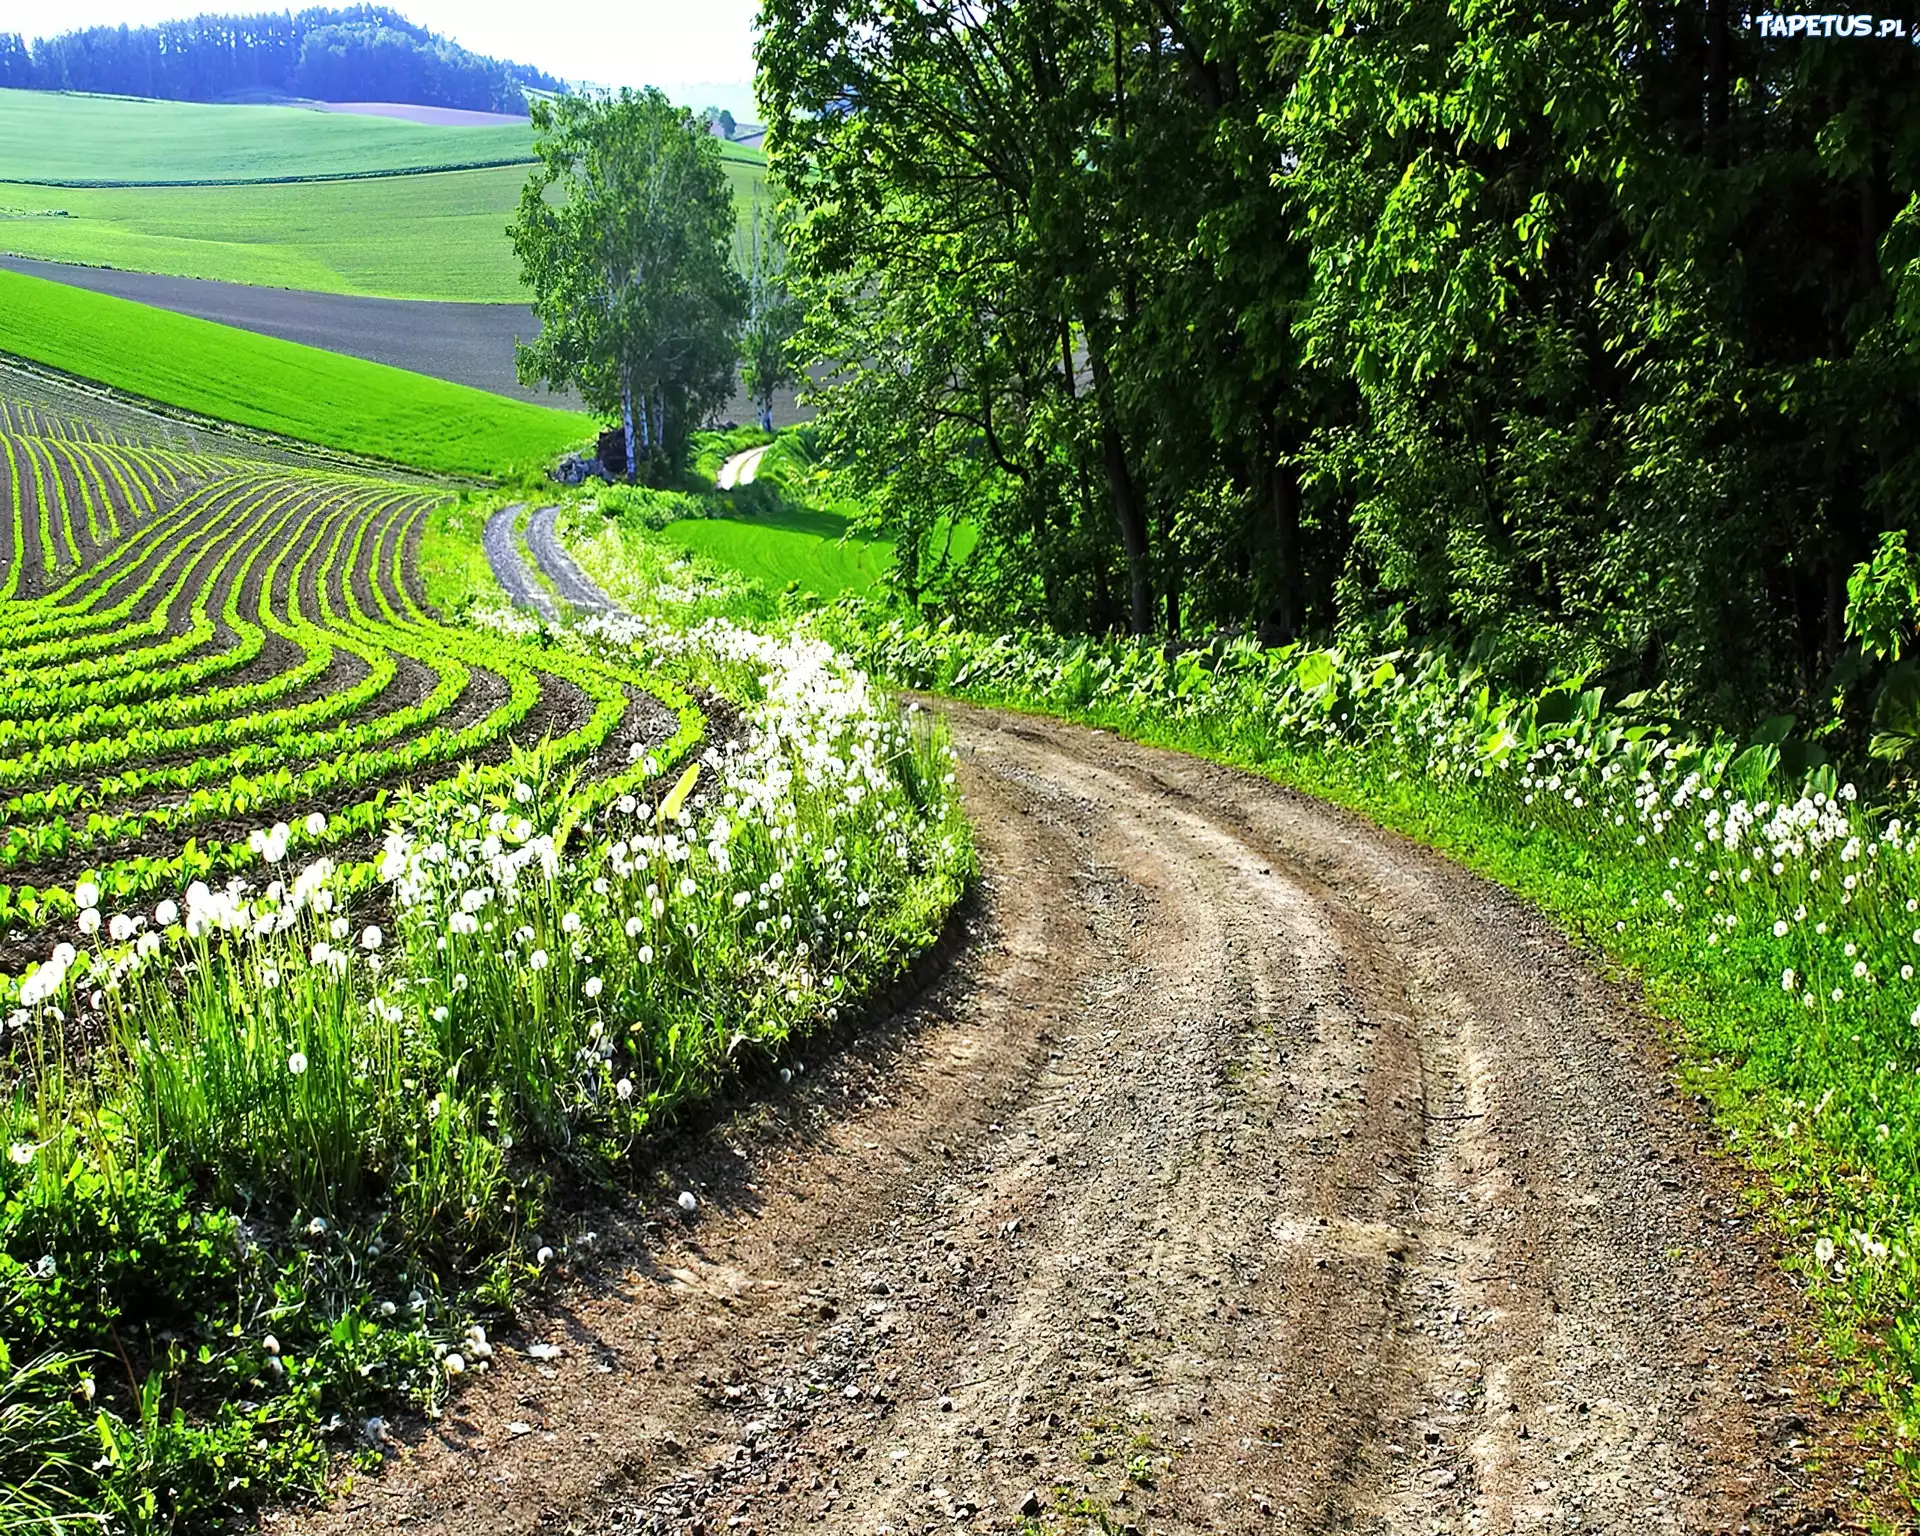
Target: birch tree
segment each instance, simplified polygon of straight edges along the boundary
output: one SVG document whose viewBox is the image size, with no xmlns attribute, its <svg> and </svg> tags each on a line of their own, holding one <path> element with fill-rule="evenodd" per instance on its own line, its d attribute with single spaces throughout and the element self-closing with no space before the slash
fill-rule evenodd
<svg viewBox="0 0 1920 1536">
<path fill-rule="evenodd" d="M 755 202 L 742 240 L 748 300 L 747 317 L 740 341 L 743 387 L 756 409 L 761 430 L 772 432 L 772 401 L 776 392 L 796 379 L 790 349 L 800 321 L 800 307 L 789 292 L 785 235 L 778 213 Z"/>
<path fill-rule="evenodd" d="M 542 328 L 537 340 L 517 347 L 517 371 L 522 383 L 577 388 L 591 408 L 621 423 L 630 479 L 644 459 L 657 480 L 679 467 L 692 429 L 732 394 L 738 330 L 745 314 L 745 286 L 730 261 L 736 221 L 716 142 L 698 119 L 659 92 L 623 90 L 616 95 L 570 96 L 532 105 L 536 162 L 510 232 Z"/>
</svg>

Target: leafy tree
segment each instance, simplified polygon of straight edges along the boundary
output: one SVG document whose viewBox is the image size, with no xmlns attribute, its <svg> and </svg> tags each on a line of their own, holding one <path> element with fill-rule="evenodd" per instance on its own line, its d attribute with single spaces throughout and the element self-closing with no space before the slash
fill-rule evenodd
<svg viewBox="0 0 1920 1536">
<path fill-rule="evenodd" d="M 880 505 L 914 561 L 917 534 L 962 515 L 979 520 L 982 538 L 971 579 L 989 584 L 955 598 L 1069 626 L 1179 631 L 1187 615 L 1243 619 L 1271 610 L 1291 630 L 1310 608 L 1295 449 L 1309 419 L 1288 318 L 1306 282 L 1262 114 L 1283 97 L 1294 54 L 1274 44 L 1296 21 L 1284 7 L 989 3 L 970 5 L 883 0 L 768 0 L 759 54 L 773 168 L 799 210 L 794 239 L 810 312 L 804 345 L 839 382 L 821 393 L 828 429 L 866 452 Z"/>
<path fill-rule="evenodd" d="M 794 381 L 791 346 L 800 321 L 800 308 L 788 286 L 788 251 L 778 214 L 756 202 L 742 239 L 747 298 L 747 319 L 740 339 L 742 383 L 749 399 L 755 404 L 762 430 L 772 431 L 771 407 L 775 392 Z"/>
<path fill-rule="evenodd" d="M 683 463 L 690 431 L 732 393 L 738 327 L 745 312 L 745 285 L 729 261 L 736 220 L 717 145 L 688 110 L 674 108 L 658 90 L 589 97 L 573 96 L 533 104 L 537 168 L 529 177 L 510 233 L 543 328 L 536 342 L 518 347 L 517 366 L 522 382 L 577 387 L 590 406 L 624 425 L 629 476 L 645 456 L 658 479 Z"/>
<path fill-rule="evenodd" d="M 1690 7 L 1575 0 L 1548 9 L 1409 0 L 767 0 L 759 52 L 772 166 L 794 212 L 794 286 L 807 307 L 800 348 L 834 381 L 819 393 L 828 435 L 859 457 L 878 514 L 900 538 L 902 589 L 970 618 L 1173 634 L 1197 626 L 1454 644 L 1522 687 L 1566 670 L 1736 729 L 1789 712 L 1840 748 L 1867 746 L 1875 676 L 1907 666 L 1849 643 L 1848 578 L 1891 537 L 1920 527 L 1920 53 L 1905 40 L 1769 38 L 1723 0 Z M 981 535 L 966 567 L 938 569 L 937 533 L 961 518 Z"/>
</svg>

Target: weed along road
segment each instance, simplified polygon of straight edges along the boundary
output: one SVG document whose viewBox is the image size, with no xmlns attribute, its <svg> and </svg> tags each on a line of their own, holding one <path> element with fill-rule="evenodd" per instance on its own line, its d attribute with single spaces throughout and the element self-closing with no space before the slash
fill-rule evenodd
<svg viewBox="0 0 1920 1536">
<path fill-rule="evenodd" d="M 934 1530 L 1652 1532 L 1823 1530 L 1832 1500 L 1809 1461 L 1846 1431 L 1824 1415 L 1794 1347 L 1805 1320 L 1644 1020 L 1519 902 L 1391 834 L 1259 780 L 1079 728 L 940 702 L 955 732 L 983 864 L 983 885 L 946 969 L 894 1017 L 845 1036 L 668 1148 L 658 1193 L 603 1227 L 593 1271 L 574 1274 L 435 1424 L 303 1530 L 913 1532 Z"/>
</svg>

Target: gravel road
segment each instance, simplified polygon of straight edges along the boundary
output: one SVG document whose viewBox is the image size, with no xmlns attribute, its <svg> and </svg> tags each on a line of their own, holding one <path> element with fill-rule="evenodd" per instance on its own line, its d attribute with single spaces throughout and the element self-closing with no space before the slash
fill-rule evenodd
<svg viewBox="0 0 1920 1536">
<path fill-rule="evenodd" d="M 721 466 L 717 475 L 716 484 L 718 489 L 729 490 L 752 484 L 756 480 L 760 463 L 767 451 L 767 445 L 746 450 L 729 458 Z"/>
<path fill-rule="evenodd" d="M 556 528 L 557 506 L 544 506 L 536 509 L 529 518 L 526 536 L 527 547 L 562 599 L 579 609 L 591 613 L 613 612 L 614 605 L 578 567 L 559 541 Z"/>
<path fill-rule="evenodd" d="M 524 561 L 514 527 L 525 504 L 516 503 L 501 508 L 492 514 L 483 530 L 482 543 L 493 575 L 514 605 L 532 610 L 549 619 L 556 617 L 555 604 Z"/>
<path fill-rule="evenodd" d="M 1077 727 L 947 703 L 985 874 L 952 964 L 902 1012 L 806 1052 L 789 1085 L 765 1084 L 681 1134 L 629 1208 L 599 1218 L 600 1237 L 440 1423 L 402 1434 L 395 1465 L 294 1526 L 309 1531 L 902 1533 L 907 1532 L 1807 1532 L 1831 1529 L 1862 1425 L 1820 1407 L 1806 1314 L 1695 1105 L 1675 1091 L 1661 1033 L 1519 901 L 1398 837 L 1265 781 Z"/>
</svg>

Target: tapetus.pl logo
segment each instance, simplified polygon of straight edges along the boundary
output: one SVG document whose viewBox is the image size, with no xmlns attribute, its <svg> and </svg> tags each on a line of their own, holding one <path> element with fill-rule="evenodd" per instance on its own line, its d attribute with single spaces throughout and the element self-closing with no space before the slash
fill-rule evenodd
<svg viewBox="0 0 1920 1536">
<path fill-rule="evenodd" d="M 1753 18 L 1754 31 L 1762 38 L 1809 38 L 1886 39 L 1920 44 L 1920 28 L 1911 28 L 1903 19 L 1865 14 L 1760 13 Z"/>
</svg>

